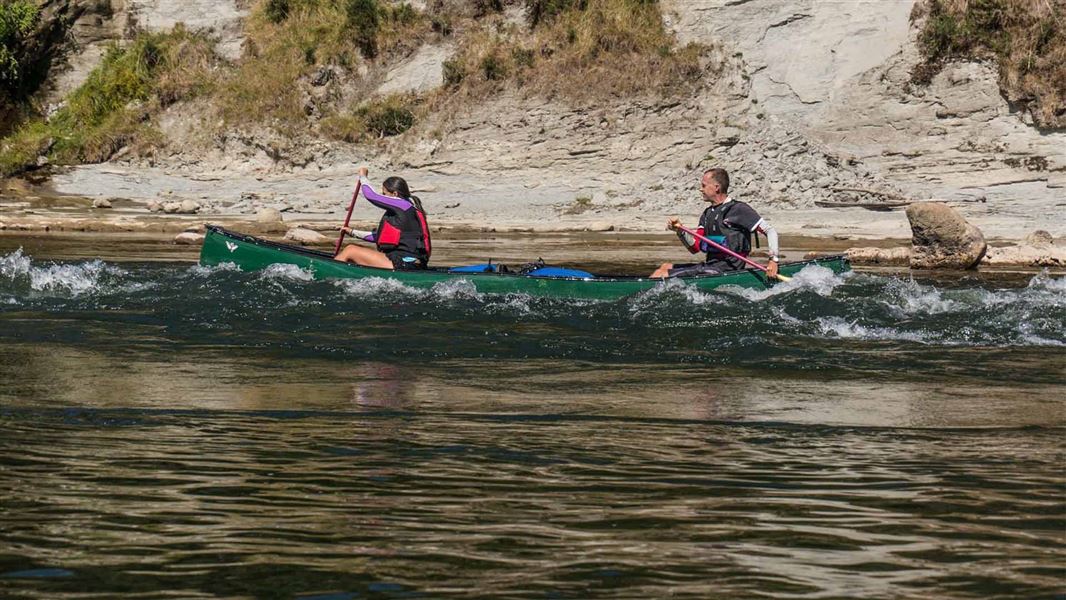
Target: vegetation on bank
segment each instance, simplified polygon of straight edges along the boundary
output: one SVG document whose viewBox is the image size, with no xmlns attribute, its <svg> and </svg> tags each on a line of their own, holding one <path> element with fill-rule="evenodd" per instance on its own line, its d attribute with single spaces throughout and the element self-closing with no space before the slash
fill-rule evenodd
<svg viewBox="0 0 1066 600">
<path fill-rule="evenodd" d="M 481 95 L 492 90 L 513 86 L 537 93 L 579 101 L 613 96 L 652 93 L 669 96 L 689 90 L 701 81 L 702 72 L 701 57 L 706 47 L 691 43 L 679 48 L 673 35 L 665 29 L 658 4 L 653 0 L 526 0 L 528 31 L 482 29 L 477 35 L 467 36 L 455 58 L 445 64 L 445 82 L 454 89 Z"/>
<path fill-rule="evenodd" d="M 19 93 L 26 74 L 28 58 L 26 54 L 27 42 L 37 23 L 40 12 L 35 4 L 26 0 L 16 0 L 0 4 L 0 90 L 9 95 Z"/>
<path fill-rule="evenodd" d="M 39 117 L 24 123 L 0 143 L 0 173 L 7 175 L 35 165 L 40 155 L 60 164 L 104 161 L 124 146 L 149 146 L 158 141 L 158 134 L 151 125 L 150 117 L 170 104 L 210 91 L 215 87 L 210 66 L 217 63 L 211 40 L 178 27 L 166 34 L 144 34 L 128 47 L 112 46 L 87 81 L 68 96 L 63 106 L 47 118 Z"/>
<path fill-rule="evenodd" d="M 673 35 L 665 30 L 656 0 L 523 0 L 525 22 L 515 23 L 502 14 L 516 0 L 442 0 L 431 16 L 404 4 L 388 4 L 381 0 L 257 0 L 246 23 L 244 56 L 231 64 L 214 55 L 212 39 L 179 28 L 164 34 L 142 34 L 126 46 L 113 46 L 101 64 L 54 114 L 26 122 L 0 143 L 0 174 L 6 175 L 35 166 L 42 156 L 58 164 L 104 161 L 123 148 L 143 153 L 164 142 L 152 119 L 175 102 L 200 96 L 221 128 L 268 127 L 287 135 L 319 135 L 354 143 L 401 134 L 435 111 L 453 111 L 506 89 L 582 101 L 626 94 L 677 95 L 700 82 L 702 46 L 677 47 Z M 444 66 L 445 87 L 421 96 L 407 94 L 379 97 L 373 94 L 386 67 L 412 54 L 426 40 L 448 38 L 459 49 Z"/>
<path fill-rule="evenodd" d="M 17 120 L 16 115 L 22 111 L 22 100 L 26 94 L 27 81 L 33 81 L 34 59 L 31 41 L 40 17 L 40 11 L 34 3 L 28 0 L 6 0 L 0 4 L 0 136 L 8 134 L 10 123 Z"/>
<path fill-rule="evenodd" d="M 951 60 L 984 59 L 995 60 L 998 66 L 1000 86 L 1009 101 L 1029 110 L 1038 125 L 1056 128 L 1066 127 L 1066 7 L 1057 0 L 924 0 L 915 6 L 912 20 L 923 20 L 918 44 L 924 60 L 912 71 L 912 82 L 924 86 Z"/>
</svg>

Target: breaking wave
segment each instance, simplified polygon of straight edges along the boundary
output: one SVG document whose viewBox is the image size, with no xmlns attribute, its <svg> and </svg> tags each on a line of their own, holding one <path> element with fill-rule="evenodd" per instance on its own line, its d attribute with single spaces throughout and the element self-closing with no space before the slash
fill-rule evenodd
<svg viewBox="0 0 1066 600">
<path fill-rule="evenodd" d="M 23 286 L 30 291 L 44 294 L 76 296 L 107 290 L 113 290 L 126 271 L 98 260 L 81 263 L 53 263 L 39 266 L 35 266 L 30 258 L 24 255 L 21 248 L 12 253 L 0 258 L 0 280 L 16 288 Z M 128 289 L 131 291 L 151 284 L 147 282 L 138 282 Z"/>
<path fill-rule="evenodd" d="M 556 299 L 517 294 L 479 293 L 469 280 L 457 279 L 425 289 L 406 286 L 392 279 L 314 280 L 310 272 L 287 264 L 248 274 L 229 264 L 212 267 L 152 263 L 115 265 L 100 261 L 70 262 L 35 261 L 20 250 L 0 257 L 0 319 L 11 310 L 41 314 L 41 320 L 6 320 L 0 339 L 43 336 L 50 325 L 47 314 L 60 311 L 84 321 L 106 320 L 109 328 L 152 326 L 163 330 L 178 343 L 220 343 L 300 351 L 311 347 L 340 355 L 413 352 L 421 356 L 567 356 L 590 360 L 675 360 L 680 362 L 799 363 L 879 343 L 905 352 L 918 348 L 1060 348 L 1066 345 L 1066 279 L 1042 273 L 1008 287 L 974 280 L 952 285 L 907 277 L 850 273 L 839 275 L 815 265 L 767 291 L 728 287 L 708 293 L 678 280 L 669 280 L 643 293 L 615 301 Z M 413 340 L 412 350 L 392 349 L 396 335 Z M 874 354 L 861 358 L 872 365 L 884 357 Z"/>
</svg>

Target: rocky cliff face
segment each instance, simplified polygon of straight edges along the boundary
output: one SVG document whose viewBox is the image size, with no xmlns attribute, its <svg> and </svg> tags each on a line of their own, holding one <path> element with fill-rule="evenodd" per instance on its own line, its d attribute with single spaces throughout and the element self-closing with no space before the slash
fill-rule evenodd
<svg viewBox="0 0 1066 600">
<path fill-rule="evenodd" d="M 86 79 L 90 71 L 98 64 L 108 44 L 128 39 L 138 31 L 161 31 L 171 29 L 180 22 L 193 29 L 210 31 L 218 37 L 218 52 L 232 60 L 240 56 L 242 37 L 242 20 L 248 11 L 242 0 L 45 0 L 42 6 L 43 21 L 62 23 L 69 34 L 63 39 L 55 40 L 63 43 L 64 49 L 54 67 L 51 82 L 44 93 L 47 102 L 57 102 Z"/>
<path fill-rule="evenodd" d="M 713 35 L 742 52 L 751 81 L 751 101 L 761 107 L 764 117 L 843 157 L 921 197 L 960 198 L 993 190 L 998 195 L 1056 194 L 1066 170 L 1066 132 L 1037 131 L 1012 112 L 1000 95 L 992 65 L 963 63 L 950 66 L 926 89 L 912 89 L 908 74 L 918 59 L 914 31 L 908 20 L 913 2 L 862 1 L 830 4 L 813 0 L 705 0 L 667 3 L 676 17 L 675 27 L 683 40 Z"/>
<path fill-rule="evenodd" d="M 832 2 L 817 0 L 661 0 L 665 21 L 682 42 L 699 41 L 715 49 L 706 58 L 707 82 L 693 94 L 667 102 L 632 98 L 581 106 L 514 94 L 495 96 L 479 106 L 445 114 L 376 150 L 343 148 L 299 140 L 271 140 L 269 156 L 242 161 L 229 135 L 225 147 L 205 154 L 202 147 L 175 145 L 176 161 L 208 169 L 258 170 L 327 163 L 342 154 L 385 157 L 395 167 L 417 172 L 443 193 L 505 194 L 513 201 L 522 203 L 521 189 L 547 206 L 562 206 L 580 196 L 591 198 L 591 208 L 608 212 L 633 207 L 651 213 L 696 207 L 695 183 L 700 171 L 716 164 L 734 171 L 737 195 L 769 205 L 805 208 L 824 200 L 879 202 L 895 198 L 969 200 L 986 197 L 988 212 L 1022 210 L 1031 203 L 1053 207 L 1066 179 L 1066 131 L 1038 131 L 1012 112 L 999 93 L 992 65 L 959 62 L 942 71 L 928 88 L 912 89 L 907 76 L 916 62 L 915 31 L 909 20 L 913 0 Z M 158 0 L 67 1 L 84 9 L 73 30 L 78 49 L 69 60 L 70 68 L 56 79 L 55 91 L 67 89 L 85 75 L 107 40 L 126 35 L 136 27 L 167 29 L 178 22 L 218 32 L 222 51 L 239 55 L 241 18 L 247 8 L 237 0 L 193 0 L 178 3 Z M 450 49 L 437 45 L 416 53 L 382 76 L 382 90 L 428 89 L 441 84 L 439 67 Z M 199 112 L 178 106 L 169 122 L 190 123 L 180 112 Z M 311 147 L 319 156 L 287 161 L 285 153 L 306 155 Z M 262 144 L 246 140 L 251 155 Z"/>
</svg>

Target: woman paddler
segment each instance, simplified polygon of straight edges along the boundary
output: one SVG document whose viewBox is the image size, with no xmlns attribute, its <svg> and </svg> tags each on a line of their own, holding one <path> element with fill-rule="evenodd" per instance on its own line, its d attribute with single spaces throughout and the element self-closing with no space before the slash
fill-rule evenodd
<svg viewBox="0 0 1066 600">
<path fill-rule="evenodd" d="M 431 240 L 425 212 L 418 197 L 412 195 L 405 179 L 396 176 L 385 179 L 382 185 L 382 194 L 375 192 L 367 178 L 368 169 L 362 166 L 359 170 L 362 195 L 372 204 L 386 211 L 375 232 L 363 232 L 344 227 L 340 228 L 347 233 L 375 245 L 377 250 L 355 245 L 347 245 L 335 256 L 336 260 L 367 266 L 393 270 L 414 270 L 426 268 L 431 254 Z"/>
</svg>

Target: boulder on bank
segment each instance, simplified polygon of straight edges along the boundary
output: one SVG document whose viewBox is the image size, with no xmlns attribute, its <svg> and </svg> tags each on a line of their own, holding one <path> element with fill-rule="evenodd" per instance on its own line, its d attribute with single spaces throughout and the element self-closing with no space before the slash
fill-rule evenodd
<svg viewBox="0 0 1066 600">
<path fill-rule="evenodd" d="M 993 266 L 1066 267 L 1066 248 L 1055 244 L 1053 236 L 1046 231 L 1038 230 L 1028 235 L 1023 243 L 1014 246 L 989 248 L 981 263 Z"/>
<path fill-rule="evenodd" d="M 205 236 L 202 234 L 191 232 L 182 232 L 175 237 L 173 241 L 175 244 L 182 245 L 198 245 L 204 240 Z"/>
<path fill-rule="evenodd" d="M 846 250 L 846 255 L 851 262 L 857 264 L 873 264 L 882 265 L 905 266 L 909 264 L 911 259 L 911 249 L 906 247 L 887 248 L 869 247 L 854 247 Z"/>
<path fill-rule="evenodd" d="M 256 220 L 258 223 L 269 224 L 275 224 L 283 221 L 281 212 L 275 208 L 263 208 L 256 213 Z"/>
<path fill-rule="evenodd" d="M 1036 230 L 1025 237 L 1025 244 L 1036 247 L 1046 247 L 1054 244 L 1054 238 L 1050 233 L 1044 230 Z"/>
<path fill-rule="evenodd" d="M 302 245 L 321 245 L 328 244 L 332 241 L 324 235 L 316 231 L 301 227 L 297 227 L 290 230 L 285 234 L 284 239 L 295 242 Z"/>
<path fill-rule="evenodd" d="M 980 230 L 965 220 L 957 211 L 945 204 L 938 202 L 920 202 L 910 204 L 906 209 L 912 232 L 912 250 L 910 260 L 910 267 L 916 269 L 946 268 L 953 269 L 970 269 L 978 264 L 987 251 L 987 244 Z"/>
<path fill-rule="evenodd" d="M 102 199 L 98 198 L 93 201 L 92 207 L 96 209 L 107 209 L 112 208 L 112 203 L 106 199 Z"/>
</svg>

